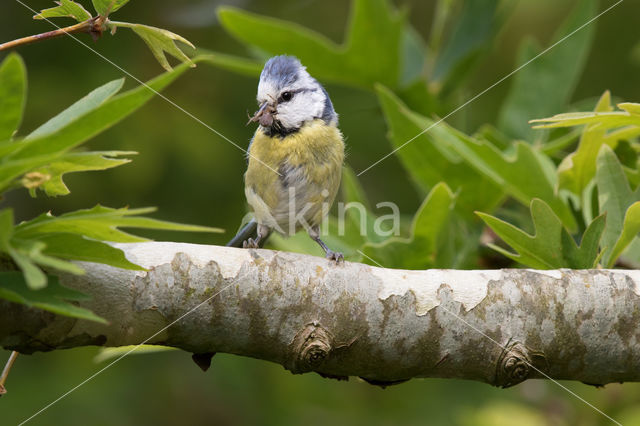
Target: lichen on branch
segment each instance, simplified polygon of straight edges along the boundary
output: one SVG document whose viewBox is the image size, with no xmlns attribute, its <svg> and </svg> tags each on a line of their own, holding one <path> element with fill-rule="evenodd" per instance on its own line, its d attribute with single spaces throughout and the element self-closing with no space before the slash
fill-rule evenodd
<svg viewBox="0 0 640 426">
<path fill-rule="evenodd" d="M 345 378 L 355 375 L 382 386 L 418 377 L 464 378 L 507 388 L 531 377 L 577 380 L 592 384 L 640 380 L 640 270 L 562 270 L 544 271 L 511 269 L 479 271 L 439 270 L 412 271 L 386 269 L 348 262 L 338 265 L 321 258 L 291 253 L 186 244 L 150 242 L 118 245 L 130 261 L 145 267 L 148 271 L 133 271 L 84 262 L 85 276 L 63 276 L 60 283 L 93 296 L 79 305 L 109 320 L 109 325 L 63 317 L 0 300 L 0 346 L 26 353 L 89 345 L 114 346 L 137 344 L 169 326 L 147 343 L 173 346 L 197 354 L 196 358 L 207 361 L 218 351 L 278 362 L 293 373 L 316 372 L 326 377 Z"/>
</svg>

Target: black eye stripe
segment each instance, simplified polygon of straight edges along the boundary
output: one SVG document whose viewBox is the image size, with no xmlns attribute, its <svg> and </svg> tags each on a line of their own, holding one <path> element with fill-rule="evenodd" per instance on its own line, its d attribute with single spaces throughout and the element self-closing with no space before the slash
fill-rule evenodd
<svg viewBox="0 0 640 426">
<path fill-rule="evenodd" d="M 313 92 L 317 91 L 317 88 L 300 88 L 298 89 L 292 90 L 288 90 L 281 93 L 278 99 L 278 103 L 286 102 L 292 99 L 297 93 L 308 92 Z M 289 96 L 285 97 L 284 94 L 289 94 Z"/>
</svg>

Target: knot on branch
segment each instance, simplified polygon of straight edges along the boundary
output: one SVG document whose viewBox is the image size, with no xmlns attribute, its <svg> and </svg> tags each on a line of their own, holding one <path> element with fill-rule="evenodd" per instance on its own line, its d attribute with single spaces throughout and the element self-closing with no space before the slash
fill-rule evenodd
<svg viewBox="0 0 640 426">
<path fill-rule="evenodd" d="M 496 374 L 495 385 L 505 388 L 521 383 L 529 377 L 533 364 L 529 351 L 522 343 L 515 342 L 510 345 L 508 343 L 506 348 L 501 355 L 498 361 Z"/>
<path fill-rule="evenodd" d="M 99 15 L 88 20 L 88 27 L 87 31 L 91 36 L 95 43 L 101 36 L 102 38 L 103 33 L 106 28 L 105 24 L 107 19 L 105 16 Z"/>
<path fill-rule="evenodd" d="M 329 357 L 333 348 L 333 337 L 330 332 L 316 322 L 314 322 L 307 325 L 297 333 L 289 347 L 289 356 L 288 369 L 295 374 L 299 374 L 315 370 Z"/>
</svg>

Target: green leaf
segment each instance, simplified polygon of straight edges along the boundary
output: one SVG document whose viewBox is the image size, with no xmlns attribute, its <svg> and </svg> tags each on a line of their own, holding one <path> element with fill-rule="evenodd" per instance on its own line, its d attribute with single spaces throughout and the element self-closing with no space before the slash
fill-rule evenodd
<svg viewBox="0 0 640 426">
<path fill-rule="evenodd" d="M 579 196 L 581 196 L 585 188 L 595 175 L 596 167 L 596 158 L 600 149 L 604 142 L 605 131 L 596 124 L 585 127 L 576 151 L 570 154 L 564 158 L 558 167 L 557 171 L 558 175 L 558 186 L 562 189 L 567 189 Z M 612 111 L 610 100 L 610 92 L 606 91 L 602 96 L 596 106 L 595 112 L 603 112 Z"/>
<path fill-rule="evenodd" d="M 143 85 L 114 97 L 101 104 L 96 108 L 90 110 L 74 120 L 70 121 L 53 133 L 41 135 L 18 144 L 0 163 L 0 191 L 4 190 L 11 185 L 15 179 L 30 171 L 47 165 L 66 152 L 114 125 L 141 107 L 158 92 L 165 88 L 189 67 L 182 63 L 174 71 L 165 73 Z"/>
<path fill-rule="evenodd" d="M 48 255 L 63 259 L 98 263 L 105 264 L 124 269 L 135 270 L 143 270 L 144 268 L 132 263 L 126 259 L 122 250 L 115 248 L 108 244 L 98 241 L 89 239 L 77 234 L 61 233 L 55 233 L 37 237 L 39 241 L 47 245 L 43 252 Z"/>
<path fill-rule="evenodd" d="M 423 202 L 414 217 L 410 235 L 408 238 L 392 237 L 381 243 L 367 243 L 361 249 L 366 256 L 362 259 L 366 263 L 374 264 L 378 262 L 386 267 L 412 269 L 422 269 L 441 266 L 437 262 L 439 238 L 447 228 L 447 224 L 451 216 L 454 203 L 454 195 L 445 183 L 441 183 L 436 185 Z M 371 259 L 377 261 L 372 263 Z"/>
<path fill-rule="evenodd" d="M 476 54 L 487 45 L 493 33 L 495 16 L 498 0 L 476 0 L 463 2 L 459 16 L 455 21 L 455 26 L 447 43 L 437 57 L 432 77 L 433 80 L 442 81 L 456 68 L 463 64 L 468 64 L 467 58 Z M 474 67 L 466 67 L 465 72 L 470 72 Z M 457 83 L 460 84 L 460 79 L 456 79 Z"/>
<path fill-rule="evenodd" d="M 28 287 L 32 289 L 41 289 L 47 286 L 47 277 L 41 269 L 33 262 L 29 256 L 10 247 L 8 253 L 16 264 L 21 270 Z"/>
<path fill-rule="evenodd" d="M 347 227 L 336 218 L 330 216 L 328 224 L 328 232 L 322 235 L 322 239 L 332 250 L 343 253 L 346 260 L 361 262 L 361 256 L 357 251 L 363 244 L 363 237 L 359 234 L 359 230 L 347 223 Z M 324 252 L 317 243 L 310 238 L 306 232 L 299 232 L 294 235 L 286 238 L 274 233 L 269 239 L 267 245 L 271 248 L 284 251 L 315 255 L 324 257 Z M 339 232 L 341 224 L 344 229 L 344 235 Z"/>
<path fill-rule="evenodd" d="M 70 153 L 64 155 L 45 167 L 34 172 L 46 177 L 41 183 L 37 182 L 31 189 L 39 188 L 45 191 L 48 196 L 56 196 L 69 194 L 70 191 L 64 183 L 62 177 L 67 173 L 86 171 L 104 170 L 128 163 L 130 159 L 120 159 L 116 157 L 124 155 L 132 155 L 137 153 L 128 151 L 105 151 L 101 152 L 90 152 Z"/>
<path fill-rule="evenodd" d="M 346 165 L 343 170 L 341 186 L 345 202 L 352 202 L 361 204 L 368 210 L 370 210 L 370 205 L 365 192 L 353 170 Z"/>
<path fill-rule="evenodd" d="M 10 160 L 0 161 L 0 193 L 5 191 L 10 188 L 20 186 L 24 186 L 28 187 L 32 185 L 37 185 L 45 180 L 43 176 L 28 176 L 27 173 L 50 163 L 60 156 L 57 154 L 51 154 L 47 155 L 39 156 L 17 160 Z M 23 182 L 15 182 L 15 180 L 24 174 Z M 14 151 L 19 151 L 22 147 L 17 147 Z M 25 145 L 25 143 L 19 143 L 19 145 Z"/>
<path fill-rule="evenodd" d="M 638 166 L 635 168 L 623 167 L 626 176 L 631 186 L 637 188 L 640 184 L 640 169 L 637 168 Z"/>
<path fill-rule="evenodd" d="M 13 214 L 13 210 L 8 208 L 0 210 L 0 251 L 8 252 L 10 246 L 9 242 L 11 237 L 13 233 L 13 223 L 14 219 Z"/>
<path fill-rule="evenodd" d="M 542 133 L 535 134 L 527 123 L 530 118 L 548 116 L 563 109 L 573 92 L 584 67 L 597 26 L 593 23 L 566 37 L 591 19 L 597 11 L 597 0 L 585 0 L 576 3 L 575 9 L 563 24 L 550 44 L 559 43 L 542 55 L 533 60 L 542 51 L 529 40 L 524 43 L 520 51 L 518 63 L 522 65 L 532 60 L 514 75 L 512 84 L 506 99 L 503 103 L 498 117 L 498 127 L 511 137 L 532 141 L 537 137 L 544 137 Z"/>
<path fill-rule="evenodd" d="M 13 215 L 12 209 L 4 209 L 0 211 L 0 251 L 8 254 L 22 271 L 28 286 L 35 289 L 45 287 L 47 283 L 47 277 L 35 263 L 36 259 L 32 258 L 41 255 L 42 245 L 24 244 L 17 247 L 14 240 Z"/>
<path fill-rule="evenodd" d="M 26 287 L 23 275 L 19 272 L 14 272 L 0 271 L 0 298 L 41 309 L 61 315 L 98 322 L 106 324 L 108 322 L 89 310 L 73 305 L 67 301 L 87 300 L 87 296 L 81 293 L 66 287 L 60 285 L 57 277 L 49 276 L 49 284 L 46 288 L 38 290 L 30 289 Z"/>
<path fill-rule="evenodd" d="M 640 201 L 638 201 L 629 206 L 625 214 L 621 234 L 619 238 L 616 242 L 612 250 L 607 266 L 609 268 L 613 268 L 617 260 L 630 243 L 635 239 L 640 231 Z"/>
<path fill-rule="evenodd" d="M 563 151 L 570 146 L 574 144 L 578 140 L 582 133 L 579 129 L 577 129 L 566 133 L 546 142 L 543 145 L 539 146 L 540 152 L 550 157 L 558 155 L 564 156 Z"/>
<path fill-rule="evenodd" d="M 60 271 L 75 274 L 83 274 L 85 270 L 74 264 L 49 256 L 43 253 L 46 246 L 43 242 L 37 241 L 21 240 L 13 237 L 11 243 L 14 248 L 21 253 L 29 257 L 29 259 L 43 267 L 54 268 Z"/>
<path fill-rule="evenodd" d="M 609 265 L 616 260 L 612 254 L 615 247 L 623 232 L 625 217 L 627 210 L 631 205 L 640 200 L 640 189 L 632 192 L 621 164 L 610 147 L 603 145 L 597 157 L 596 178 L 600 213 L 607 213 L 607 223 L 602 240 L 602 246 L 604 251 L 603 264 Z M 631 216 L 629 220 L 633 220 L 636 216 Z"/>
<path fill-rule="evenodd" d="M 0 141 L 4 141 L 13 137 L 19 126 L 22 120 L 26 97 L 27 84 L 26 79 L 26 70 L 23 60 L 16 54 L 12 52 L 0 65 Z"/>
<path fill-rule="evenodd" d="M 202 49 L 197 50 L 202 53 L 198 56 L 202 62 L 208 63 L 236 73 L 251 77 L 259 76 L 263 67 L 263 62 L 220 53 L 209 52 Z"/>
<path fill-rule="evenodd" d="M 396 153 L 415 183 L 426 193 L 440 182 L 445 182 L 451 189 L 457 193 L 456 207 L 461 214 L 471 217 L 473 210 L 492 210 L 503 197 L 503 192 L 499 187 L 472 168 L 455 152 L 447 141 L 436 138 L 432 131 L 437 127 L 432 127 L 434 122 L 409 110 L 390 90 L 382 86 L 378 85 L 376 89 L 390 133 L 389 138 L 394 148 L 398 149 Z M 433 128 L 416 138 L 416 136 L 429 127 Z"/>
<path fill-rule="evenodd" d="M 178 351 L 178 348 L 158 345 L 127 345 L 125 346 L 99 348 L 97 355 L 92 359 L 96 363 L 100 363 L 125 356 L 134 355 L 145 355 L 153 353 L 157 353 L 174 351 Z"/>
<path fill-rule="evenodd" d="M 426 60 L 425 56 L 426 48 L 420 34 L 410 25 L 406 25 L 403 32 L 402 43 L 402 56 L 400 78 L 400 85 L 404 88 L 418 82 L 424 83 L 422 76 Z"/>
<path fill-rule="evenodd" d="M 372 88 L 374 83 L 380 82 L 390 87 L 397 87 L 401 78 L 401 66 L 400 62 L 406 16 L 395 11 L 388 0 L 354 0 L 345 43 L 340 46 L 320 34 L 293 23 L 249 13 L 242 10 L 228 7 L 220 7 L 218 13 L 221 24 L 227 31 L 244 43 L 262 50 L 272 55 L 287 53 L 298 57 L 316 78 L 362 87 Z"/>
<path fill-rule="evenodd" d="M 531 120 L 530 123 L 549 123 L 534 126 L 533 129 L 549 128 L 571 127 L 585 124 L 592 125 L 590 124 L 598 125 L 599 130 L 607 130 L 624 126 L 640 126 L 640 117 L 634 114 L 633 115 L 627 112 L 613 111 L 615 112 L 578 112 L 559 114 L 548 118 L 542 119 Z"/>
<path fill-rule="evenodd" d="M 578 227 L 570 209 L 560 197 L 555 192 L 555 179 L 553 162 L 527 143 L 519 142 L 514 143 L 515 152 L 508 154 L 502 152 L 486 140 L 477 141 L 470 137 L 442 123 L 432 129 L 434 136 L 438 138 L 439 143 L 447 141 L 468 164 L 484 177 L 489 179 L 498 187 L 525 205 L 529 204 L 533 198 L 539 198 L 548 203 L 569 229 L 574 230 Z"/>
<path fill-rule="evenodd" d="M 57 6 L 42 10 L 32 18 L 41 20 L 42 19 L 60 17 L 69 17 L 74 19 L 79 22 L 83 22 L 92 18 L 92 15 L 80 4 L 70 0 L 62 0 L 54 2 L 59 5 Z"/>
<path fill-rule="evenodd" d="M 64 214 L 58 217 L 47 214 L 43 214 L 30 221 L 21 223 L 14 228 L 14 237 L 22 239 L 34 238 L 42 234 L 55 233 L 71 233 L 102 241 L 123 242 L 142 242 L 148 240 L 118 230 L 118 227 L 156 229 L 194 232 L 223 232 L 219 229 L 201 226 L 177 224 L 139 216 L 138 215 L 153 212 L 155 208 L 148 208 L 130 209 L 126 208 L 114 209 L 98 205 L 92 209 L 80 210 Z"/>
<path fill-rule="evenodd" d="M 502 254 L 520 263 L 536 269 L 546 269 L 569 268 L 582 269 L 595 267 L 599 258 L 598 253 L 598 245 L 604 229 L 604 216 L 600 216 L 593 220 L 585 232 L 581 246 L 578 246 L 551 208 L 543 201 L 539 199 L 533 199 L 530 206 L 535 232 L 532 236 L 502 220 L 484 213 L 477 213 L 492 230 L 504 241 L 516 251 L 515 254 L 493 244 L 489 244 L 490 247 Z"/>
<path fill-rule="evenodd" d="M 596 268 L 604 252 L 599 252 L 599 247 L 603 232 L 605 228 L 606 220 L 606 215 L 602 214 L 591 221 L 584 233 L 579 247 L 576 245 L 574 240 L 564 228 L 563 230 L 562 237 L 565 261 L 569 268 L 582 269 Z"/>
<path fill-rule="evenodd" d="M 346 216 L 349 222 L 348 224 L 354 231 L 357 230 L 361 240 L 361 244 L 367 241 L 372 242 L 380 242 L 388 238 L 376 232 L 374 227 L 376 218 L 371 212 L 371 208 L 364 191 L 352 169 L 346 166 L 343 170 L 342 181 L 341 185 L 344 201 L 344 205 Z"/>
<path fill-rule="evenodd" d="M 45 123 L 28 135 L 25 139 L 33 139 L 53 133 L 63 128 L 75 120 L 97 108 L 116 94 L 122 87 L 124 83 L 124 77 L 110 82 L 97 88 Z"/>
<path fill-rule="evenodd" d="M 167 30 L 145 25 L 111 21 L 112 31 L 119 27 L 124 27 L 132 29 L 147 45 L 156 59 L 166 71 L 173 71 L 166 57 L 165 52 L 182 62 L 188 64 L 192 67 L 195 67 L 195 63 L 177 46 L 176 41 L 183 43 L 194 49 L 193 44 L 183 37 Z"/>
<path fill-rule="evenodd" d="M 411 84 L 397 90 L 395 93 L 406 105 L 409 109 L 424 116 L 429 116 L 434 114 L 441 107 L 440 102 L 434 93 L 431 92 L 428 83 L 424 80 L 420 79 Z"/>
<path fill-rule="evenodd" d="M 512 147 L 512 141 L 508 138 L 501 132 L 491 124 L 486 124 L 481 126 L 478 130 L 472 137 L 477 140 L 482 140 L 487 142 L 492 145 L 501 150 L 506 150 Z"/>
<path fill-rule="evenodd" d="M 638 115 L 640 115 L 640 103 L 621 103 L 617 105 L 620 109 L 621 109 L 631 114 Z"/>
<path fill-rule="evenodd" d="M 94 8 L 98 14 L 102 16 L 106 16 L 116 11 L 122 7 L 130 1 L 128 0 L 92 0 Z"/>
</svg>

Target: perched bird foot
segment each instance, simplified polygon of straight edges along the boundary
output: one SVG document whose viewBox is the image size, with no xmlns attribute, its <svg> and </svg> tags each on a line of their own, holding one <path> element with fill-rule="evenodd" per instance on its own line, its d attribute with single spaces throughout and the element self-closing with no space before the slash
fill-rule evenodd
<svg viewBox="0 0 640 426">
<path fill-rule="evenodd" d="M 343 254 L 339 252 L 335 252 L 331 250 L 327 250 L 325 257 L 326 259 L 334 261 L 337 264 L 344 262 L 344 256 Z"/>
<path fill-rule="evenodd" d="M 259 248 L 259 242 L 260 241 L 249 238 L 243 242 L 243 248 L 252 248 L 256 249 Z"/>
</svg>

